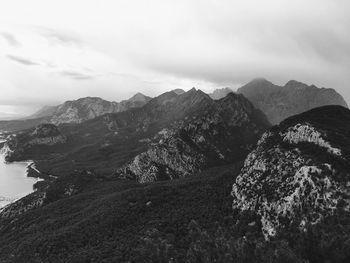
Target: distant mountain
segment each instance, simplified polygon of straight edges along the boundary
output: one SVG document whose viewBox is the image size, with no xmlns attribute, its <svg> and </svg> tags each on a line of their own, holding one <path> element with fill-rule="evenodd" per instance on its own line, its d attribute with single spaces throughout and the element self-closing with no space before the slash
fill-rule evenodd
<svg viewBox="0 0 350 263">
<path fill-rule="evenodd" d="M 223 88 L 221 89 L 217 89 L 213 91 L 214 92 L 208 94 L 212 99 L 217 100 L 222 98 L 226 96 L 230 93 L 234 91 L 233 90 L 229 88 Z"/>
<path fill-rule="evenodd" d="M 349 193 L 350 177 L 350 111 L 340 106 L 324 106 L 289 118 L 265 133 L 259 141 L 257 146 L 248 156 L 242 169 L 233 186 L 233 206 L 239 213 L 250 212 L 257 215 L 256 223 L 260 225 L 262 233 L 267 240 L 280 237 L 292 241 L 296 249 L 304 250 L 305 255 L 311 255 L 314 262 L 319 262 L 317 255 L 323 260 L 331 262 L 345 262 L 347 248 L 341 245 L 344 240 L 348 240 L 350 233 L 350 197 Z M 301 242 L 306 242 L 301 246 L 296 246 Z M 337 246 L 337 252 L 332 251 Z M 310 244 L 305 240 L 310 240 Z"/>
<path fill-rule="evenodd" d="M 237 92 L 242 94 L 252 102 L 254 106 L 261 110 L 265 113 L 272 124 L 277 124 L 288 117 L 304 112 L 317 107 L 328 105 L 338 105 L 347 107 L 345 100 L 334 89 L 318 88 L 313 85 L 309 86 L 303 83 L 292 80 L 282 87 L 274 84 L 264 79 L 255 79 L 237 90 Z"/>
<path fill-rule="evenodd" d="M 186 92 L 182 89 L 175 89 L 171 91 L 175 92 L 178 96 L 179 95 L 184 93 Z"/>
<path fill-rule="evenodd" d="M 113 113 L 125 111 L 132 108 L 140 107 L 146 104 L 151 98 L 140 93 L 138 93 L 129 99 L 118 102 L 110 102 L 97 97 L 87 97 L 65 102 L 63 104 L 56 106 L 45 106 L 34 114 L 20 120 L 0 121 L 0 130 L 9 131 L 17 131 L 34 127 L 41 123 L 52 123 L 57 125 L 67 123 L 79 123 L 102 115 L 108 113 Z"/>
<path fill-rule="evenodd" d="M 53 115 L 59 106 L 45 106 L 43 107 L 33 114 L 22 119 L 34 119 L 46 117 L 49 117 Z"/>
<path fill-rule="evenodd" d="M 64 123 L 80 123 L 87 120 L 92 119 L 107 113 L 113 113 L 120 112 L 136 107 L 140 107 L 146 104 L 151 98 L 144 95 L 140 93 L 138 93 L 131 98 L 127 100 L 121 101 L 120 103 L 114 102 L 110 102 L 97 97 L 91 97 L 81 98 L 77 100 L 73 101 L 68 101 L 57 107 L 57 108 L 53 113 L 50 122 L 56 124 L 56 125 Z"/>
</svg>

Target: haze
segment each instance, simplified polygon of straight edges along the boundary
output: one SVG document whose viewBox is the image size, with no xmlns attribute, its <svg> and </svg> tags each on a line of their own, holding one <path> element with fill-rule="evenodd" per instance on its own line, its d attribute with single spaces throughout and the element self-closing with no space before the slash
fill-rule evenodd
<svg viewBox="0 0 350 263">
<path fill-rule="evenodd" d="M 229 87 L 234 89 L 257 77 L 263 77 L 280 85 L 292 79 L 315 85 L 335 89 L 350 102 L 350 91 L 348 85 L 350 81 L 350 2 L 345 0 L 274 1 L 270 0 L 220 1 L 200 0 L 196 1 L 182 0 L 178 1 L 156 0 L 143 1 L 89 0 L 41 0 L 24 1 L 12 0 L 2 4 L 0 11 L 0 119 L 13 118 L 28 115 L 44 105 L 54 105 L 67 100 L 87 96 L 97 96 L 110 100 L 121 101 L 139 91 L 151 97 L 174 88 L 190 89 L 194 86 L 208 92 L 216 88 Z"/>
</svg>

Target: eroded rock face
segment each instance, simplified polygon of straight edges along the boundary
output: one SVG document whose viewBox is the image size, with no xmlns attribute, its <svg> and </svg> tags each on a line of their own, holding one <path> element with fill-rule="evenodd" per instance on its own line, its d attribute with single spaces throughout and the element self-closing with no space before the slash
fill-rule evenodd
<svg viewBox="0 0 350 263">
<path fill-rule="evenodd" d="M 301 231 L 306 231 L 310 226 L 318 224 L 328 217 L 333 216 L 338 213 L 344 213 L 350 218 L 350 162 L 348 145 L 350 141 L 350 111 L 344 108 L 333 106 L 329 106 L 314 110 L 286 120 L 263 135 L 256 147 L 248 156 L 240 173 L 233 186 L 232 194 L 234 198 L 233 208 L 242 211 L 250 211 L 255 212 L 261 217 L 262 231 L 266 239 L 273 237 L 292 226 L 296 226 Z"/>
<path fill-rule="evenodd" d="M 228 163 L 240 160 L 246 156 L 250 149 L 255 143 L 258 137 L 269 125 L 264 115 L 253 107 L 250 102 L 241 95 L 232 94 L 218 101 L 212 101 L 205 110 L 190 115 L 183 120 L 175 121 L 169 128 L 161 130 L 153 139 L 146 151 L 136 156 L 134 160 L 117 171 L 117 176 L 131 177 L 141 183 L 185 177 L 190 175 L 205 168 Z"/>
</svg>

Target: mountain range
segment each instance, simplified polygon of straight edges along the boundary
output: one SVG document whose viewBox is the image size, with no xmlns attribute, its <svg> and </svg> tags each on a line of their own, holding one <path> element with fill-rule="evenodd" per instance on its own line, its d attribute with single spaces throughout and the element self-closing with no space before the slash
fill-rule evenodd
<svg viewBox="0 0 350 263">
<path fill-rule="evenodd" d="M 321 89 L 291 80 L 282 88 L 262 79 L 256 79 L 239 89 L 237 93 L 225 88 L 210 95 L 194 88 L 188 91 L 173 90 L 150 99 L 139 93 L 127 102 L 117 104 L 97 98 L 86 98 L 66 102 L 56 107 L 47 107 L 33 115 L 40 121 L 17 132 L 7 132 L 3 150 L 8 162 L 28 160 L 34 161 L 28 168 L 28 175 L 44 179 L 36 183 L 34 192 L 0 210 L 0 262 L 270 262 L 348 262 L 350 258 L 350 189 L 350 111 L 341 96 L 331 89 Z M 33 119 L 18 121 L 25 123 Z"/>
</svg>

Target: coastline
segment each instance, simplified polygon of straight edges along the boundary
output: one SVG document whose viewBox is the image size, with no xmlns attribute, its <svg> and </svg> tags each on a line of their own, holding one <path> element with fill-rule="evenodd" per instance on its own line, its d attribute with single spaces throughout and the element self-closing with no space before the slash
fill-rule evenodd
<svg viewBox="0 0 350 263">
<path fill-rule="evenodd" d="M 6 153 L 11 150 L 7 147 L 6 149 L 6 139 L 3 134 L 3 131 L 0 131 L 0 161 L 5 163 L 5 165 L 18 164 L 26 165 L 25 166 L 23 176 L 25 178 L 33 178 L 33 180 L 31 188 L 32 188 L 30 192 L 26 193 L 19 193 L 15 195 L 11 196 L 6 196 L 2 195 L 5 193 L 0 193 L 0 212 L 6 207 L 7 207 L 12 204 L 24 197 L 25 197 L 34 192 L 38 190 L 37 189 L 36 185 L 37 183 L 45 180 L 38 169 L 36 168 L 35 163 L 35 162 L 31 160 L 11 162 L 6 162 L 5 159 Z M 34 170 L 35 174 L 32 174 Z"/>
</svg>

